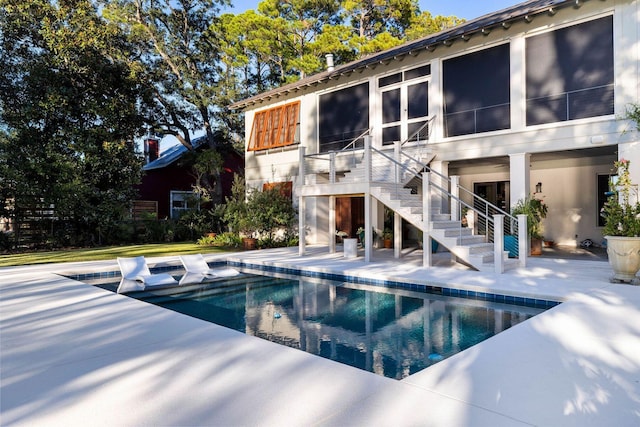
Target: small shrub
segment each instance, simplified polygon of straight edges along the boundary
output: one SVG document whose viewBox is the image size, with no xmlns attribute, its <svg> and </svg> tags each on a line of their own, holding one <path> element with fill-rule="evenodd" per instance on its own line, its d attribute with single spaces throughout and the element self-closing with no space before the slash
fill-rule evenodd
<svg viewBox="0 0 640 427">
<path fill-rule="evenodd" d="M 231 248 L 239 248 L 242 244 L 242 239 L 237 233 L 229 232 L 224 233 L 218 234 L 214 237 L 204 236 L 197 240 L 197 245 L 210 246 L 222 247 Z"/>
</svg>

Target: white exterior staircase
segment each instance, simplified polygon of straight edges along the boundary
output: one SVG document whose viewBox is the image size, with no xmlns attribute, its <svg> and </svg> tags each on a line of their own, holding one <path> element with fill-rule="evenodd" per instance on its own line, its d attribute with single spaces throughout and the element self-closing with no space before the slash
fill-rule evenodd
<svg viewBox="0 0 640 427">
<path fill-rule="evenodd" d="M 416 176 L 420 171 L 410 172 L 410 160 L 399 162 L 394 165 L 385 155 L 373 155 L 371 159 L 371 174 L 370 195 L 395 212 L 418 229 L 427 231 L 431 238 L 450 251 L 460 261 L 480 271 L 494 271 L 494 244 L 488 242 L 485 235 L 474 235 L 471 228 L 463 227 L 461 221 L 451 219 L 451 215 L 442 211 L 442 199 L 437 191 L 431 190 L 431 208 L 430 223 L 425 227 L 423 220 L 423 208 L 422 191 L 416 191 L 406 185 L 416 182 Z M 366 182 L 367 178 L 365 162 L 360 161 L 339 180 L 340 184 Z M 516 266 L 519 260 L 508 258 L 508 251 L 503 251 L 503 263 L 505 267 Z M 431 155 L 420 159 L 421 163 L 425 165 L 435 157 Z"/>
<path fill-rule="evenodd" d="M 526 266 L 527 246 L 526 215 L 519 215 L 517 219 L 473 193 L 460 186 L 458 177 L 448 177 L 433 170 L 429 165 L 435 156 L 430 151 L 426 151 L 426 144 L 405 148 L 399 141 L 384 151 L 371 147 L 371 138 L 366 131 L 341 151 L 306 155 L 305 147 L 299 147 L 300 163 L 299 175 L 303 180 L 300 192 L 299 215 L 299 229 L 305 229 L 305 198 L 314 197 L 365 194 L 365 206 L 365 239 L 371 241 L 373 227 L 370 201 L 373 197 L 423 232 L 422 244 L 427 248 L 432 238 L 460 261 L 478 270 L 501 273 L 511 266 Z M 483 230 L 485 234 L 474 234 L 472 227 L 465 227 L 459 219 L 463 207 L 471 211 L 473 218 L 484 225 Z M 330 230 L 335 228 L 335 199 L 329 206 Z M 429 266 L 432 262 L 431 250 L 427 250 L 422 252 L 424 265 Z M 299 243 L 299 254 L 304 255 L 306 242 L 302 233 Z M 372 245 L 365 245 L 365 261 L 371 261 Z M 364 148 L 355 148 L 355 141 L 364 139 Z M 509 235 L 509 251 L 505 249 L 505 229 Z M 335 241 L 330 238 L 329 249 L 335 252 Z M 400 245 L 396 246 L 395 256 L 400 257 Z M 508 257 L 510 251 L 517 253 L 515 258 Z"/>
</svg>

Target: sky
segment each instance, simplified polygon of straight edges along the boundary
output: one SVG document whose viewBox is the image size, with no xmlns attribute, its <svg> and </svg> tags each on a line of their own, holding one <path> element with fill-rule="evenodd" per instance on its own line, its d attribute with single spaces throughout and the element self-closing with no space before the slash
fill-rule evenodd
<svg viewBox="0 0 640 427">
<path fill-rule="evenodd" d="M 459 18 L 470 20 L 491 12 L 497 11 L 506 7 L 514 5 L 524 0 L 419 0 L 419 6 L 422 11 L 429 11 L 433 16 L 440 15 L 448 16 L 453 15 Z M 250 9 L 256 9 L 261 0 L 231 0 L 234 7 L 230 12 L 241 13 Z"/>
</svg>

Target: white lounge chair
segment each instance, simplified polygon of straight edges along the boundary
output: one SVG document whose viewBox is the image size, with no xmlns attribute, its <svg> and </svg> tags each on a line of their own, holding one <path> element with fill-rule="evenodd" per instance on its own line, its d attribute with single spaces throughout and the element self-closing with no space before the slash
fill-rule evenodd
<svg viewBox="0 0 640 427">
<path fill-rule="evenodd" d="M 180 284 L 193 283 L 198 283 L 207 279 L 215 279 L 220 278 L 231 277 L 241 274 L 235 269 L 226 267 L 211 269 L 200 253 L 193 255 L 184 255 L 179 257 L 185 269 L 186 273 L 180 280 Z"/>
<path fill-rule="evenodd" d="M 179 283 L 168 273 L 163 273 L 151 274 L 144 257 L 139 255 L 138 257 L 122 258 L 116 258 L 121 271 L 122 279 L 117 289 L 117 293 L 123 293 L 144 290 L 151 287 L 166 285 L 175 285 Z"/>
</svg>

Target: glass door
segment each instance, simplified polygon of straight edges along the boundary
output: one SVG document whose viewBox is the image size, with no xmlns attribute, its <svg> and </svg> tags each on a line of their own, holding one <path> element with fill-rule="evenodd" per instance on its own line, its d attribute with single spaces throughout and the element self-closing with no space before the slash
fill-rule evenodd
<svg viewBox="0 0 640 427">
<path fill-rule="evenodd" d="M 383 145 L 390 145 L 397 141 L 405 141 L 408 139 L 415 141 L 426 140 L 428 135 L 428 128 L 420 129 L 427 121 L 428 115 L 428 81 L 422 81 L 420 82 L 414 82 L 401 84 L 394 87 L 385 87 L 381 93 L 382 103 L 382 139 Z"/>
</svg>

